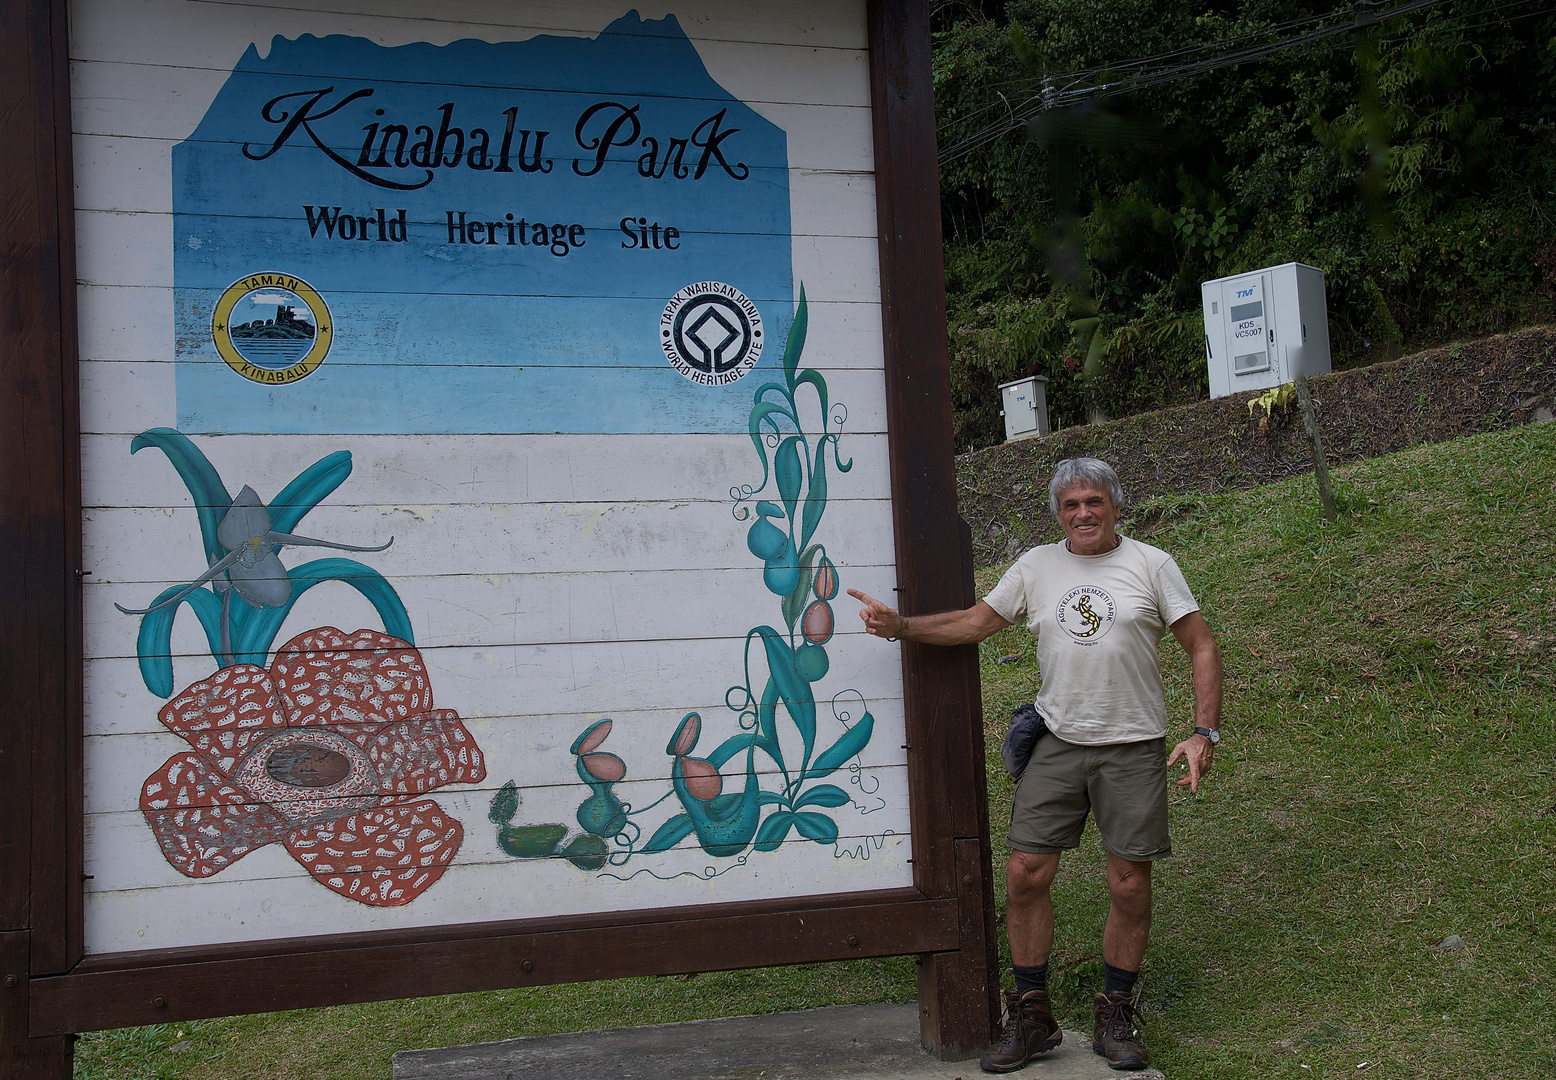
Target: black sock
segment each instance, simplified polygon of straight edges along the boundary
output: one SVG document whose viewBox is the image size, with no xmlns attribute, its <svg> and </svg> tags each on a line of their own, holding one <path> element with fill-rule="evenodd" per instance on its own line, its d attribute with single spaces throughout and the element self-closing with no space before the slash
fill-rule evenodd
<svg viewBox="0 0 1556 1080">
<path fill-rule="evenodd" d="M 1139 974 L 1139 971 L 1128 971 L 1113 966 L 1104 961 L 1105 983 L 1105 991 L 1108 995 L 1119 994 L 1132 994 Z"/>
<path fill-rule="evenodd" d="M 1048 991 L 1048 965 L 1045 961 L 1042 965 L 1027 967 L 1012 964 L 1016 988 L 1019 993 L 1024 996 L 1027 992 L 1034 990 Z"/>
</svg>

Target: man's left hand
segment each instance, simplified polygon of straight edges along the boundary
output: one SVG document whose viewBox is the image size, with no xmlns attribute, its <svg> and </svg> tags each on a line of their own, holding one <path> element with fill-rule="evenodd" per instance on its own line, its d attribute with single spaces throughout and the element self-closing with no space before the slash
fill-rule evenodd
<svg viewBox="0 0 1556 1080">
<path fill-rule="evenodd" d="M 1196 794 L 1199 781 L 1211 768 L 1214 750 L 1211 740 L 1196 734 L 1177 744 L 1174 748 L 1167 762 L 1169 768 L 1181 758 L 1185 759 L 1189 771 L 1188 776 L 1180 778 L 1177 782 L 1179 786 L 1187 785 Z"/>
</svg>

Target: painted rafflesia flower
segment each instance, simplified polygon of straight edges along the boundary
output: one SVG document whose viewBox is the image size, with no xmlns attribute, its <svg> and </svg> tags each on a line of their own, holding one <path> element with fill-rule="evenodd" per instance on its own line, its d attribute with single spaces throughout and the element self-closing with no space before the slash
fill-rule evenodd
<svg viewBox="0 0 1556 1080">
<path fill-rule="evenodd" d="M 417 797 L 443 785 L 483 781 L 486 769 L 479 748 L 454 711 L 433 709 L 430 683 L 419 651 L 402 639 L 367 629 L 349 635 L 330 626 L 300 634 L 277 652 L 270 671 L 248 663 L 225 667 L 176 696 L 158 713 L 161 722 L 193 748 L 173 756 L 144 783 L 140 805 L 170 865 L 188 877 L 208 878 L 259 847 L 279 841 L 323 885 L 344 896 L 375 907 L 406 905 L 435 883 L 460 849 L 464 829 L 432 800 Z"/>
</svg>

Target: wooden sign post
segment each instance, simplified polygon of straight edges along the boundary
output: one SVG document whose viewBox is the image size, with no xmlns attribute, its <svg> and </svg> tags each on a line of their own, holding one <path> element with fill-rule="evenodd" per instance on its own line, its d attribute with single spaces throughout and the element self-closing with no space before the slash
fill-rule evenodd
<svg viewBox="0 0 1556 1080">
<path fill-rule="evenodd" d="M 924 1044 L 946 1057 L 976 1054 L 998 1019 L 986 792 L 976 650 L 887 645 L 863 635 L 844 589 L 896 596 L 908 614 L 972 603 L 971 540 L 956 517 L 927 3 L 810 1 L 752 9 L 711 0 L 637 11 L 620 1 L 329 5 L 0 0 L 4 219 L 1 569 L 12 612 L 0 656 L 8 692 L 0 732 L 0 1068 L 9 1076 L 67 1076 L 72 1032 L 200 1017 L 581 980 L 917 953 Z"/>
</svg>

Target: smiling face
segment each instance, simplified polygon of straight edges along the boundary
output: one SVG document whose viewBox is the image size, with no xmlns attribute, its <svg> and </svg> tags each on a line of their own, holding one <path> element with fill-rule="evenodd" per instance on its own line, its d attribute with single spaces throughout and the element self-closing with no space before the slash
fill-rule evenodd
<svg viewBox="0 0 1556 1080">
<path fill-rule="evenodd" d="M 1065 534 L 1069 551 L 1082 555 L 1093 555 L 1105 553 L 1117 546 L 1118 540 L 1115 528 L 1120 515 L 1120 508 L 1114 506 L 1107 489 L 1081 485 L 1065 488 L 1059 495 L 1059 522 Z"/>
</svg>

